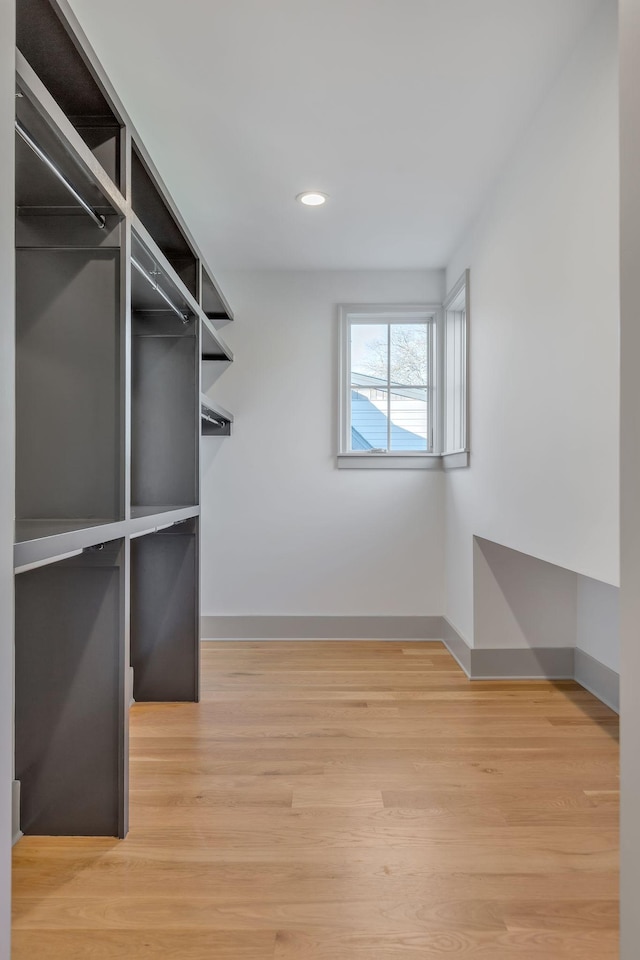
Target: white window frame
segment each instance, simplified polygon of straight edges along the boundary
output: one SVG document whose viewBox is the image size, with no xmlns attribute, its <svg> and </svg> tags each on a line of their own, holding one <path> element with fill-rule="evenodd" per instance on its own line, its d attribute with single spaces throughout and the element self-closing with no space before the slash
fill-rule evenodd
<svg viewBox="0 0 640 960">
<path fill-rule="evenodd" d="M 339 307 L 340 339 L 340 354 L 339 373 L 340 383 L 339 406 L 339 450 L 337 458 L 339 467 L 372 468 L 395 468 L 440 469 L 441 462 L 442 415 L 440 381 L 442 369 L 440 345 L 443 313 L 441 304 L 344 304 Z M 427 323 L 429 334 L 429 403 L 428 407 L 430 447 L 429 451 L 354 451 L 350 449 L 351 427 L 351 346 L 350 329 L 353 324 L 380 323 Z"/>
<path fill-rule="evenodd" d="M 468 466 L 469 462 L 469 325 L 470 303 L 470 272 L 468 268 L 453 286 L 443 302 L 442 355 L 443 370 L 442 379 L 442 448 L 443 465 L 445 469 Z"/>
</svg>

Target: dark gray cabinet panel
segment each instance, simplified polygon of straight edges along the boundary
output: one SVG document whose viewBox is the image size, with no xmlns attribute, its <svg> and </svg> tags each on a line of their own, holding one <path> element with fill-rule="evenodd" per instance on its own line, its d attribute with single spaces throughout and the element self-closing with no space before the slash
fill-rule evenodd
<svg viewBox="0 0 640 960">
<path fill-rule="evenodd" d="M 199 416 L 197 339 L 193 336 L 160 336 L 134 336 L 132 350 L 132 504 L 137 505 L 191 505 L 197 503 L 198 489 L 197 464 L 199 441 L 197 430 Z M 175 327 L 175 317 L 165 315 L 161 322 Z"/>
<path fill-rule="evenodd" d="M 199 626 L 198 521 L 193 519 L 168 530 L 131 540 L 131 661 L 134 671 L 134 697 L 136 701 L 194 701 L 198 699 L 199 681 Z"/>
<path fill-rule="evenodd" d="M 117 519 L 120 515 L 120 301 L 119 250 L 19 249 L 16 253 L 17 283 L 17 355 L 16 378 L 17 429 L 16 471 L 18 519 L 41 518 Z"/>
<path fill-rule="evenodd" d="M 16 577 L 16 776 L 21 782 L 21 825 L 24 833 L 59 835 L 122 835 L 125 828 L 122 789 L 127 753 L 123 692 L 120 543 L 116 541 L 96 550 Z"/>
</svg>

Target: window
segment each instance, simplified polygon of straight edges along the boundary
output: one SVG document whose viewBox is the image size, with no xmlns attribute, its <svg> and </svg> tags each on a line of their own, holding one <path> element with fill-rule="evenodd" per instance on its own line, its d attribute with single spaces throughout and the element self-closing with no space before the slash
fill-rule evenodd
<svg viewBox="0 0 640 960">
<path fill-rule="evenodd" d="M 426 469 L 450 466 L 466 466 L 466 357 L 467 287 L 465 275 L 446 301 L 445 306 L 361 305 L 340 307 L 341 338 L 340 397 L 340 444 L 338 467 L 415 467 Z M 464 453 L 464 458 L 451 456 Z"/>
<path fill-rule="evenodd" d="M 417 457 L 435 453 L 436 391 L 436 329 L 439 307 L 342 307 L 342 392 L 341 455 L 384 457 Z"/>
</svg>

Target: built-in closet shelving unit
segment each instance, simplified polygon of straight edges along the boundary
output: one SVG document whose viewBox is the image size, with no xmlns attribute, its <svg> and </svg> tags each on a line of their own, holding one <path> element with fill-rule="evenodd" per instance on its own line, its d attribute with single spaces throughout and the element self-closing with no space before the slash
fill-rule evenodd
<svg viewBox="0 0 640 960">
<path fill-rule="evenodd" d="M 196 701 L 199 693 L 199 452 L 201 437 L 230 435 L 233 416 L 201 394 L 202 362 L 234 359 L 217 331 L 221 321 L 233 320 L 230 309 L 65 0 L 17 0 L 16 157 L 16 625 L 15 692 L 16 777 L 21 783 L 21 827 L 24 833 L 125 836 L 128 816 L 128 716 L 132 665 L 135 700 Z"/>
</svg>

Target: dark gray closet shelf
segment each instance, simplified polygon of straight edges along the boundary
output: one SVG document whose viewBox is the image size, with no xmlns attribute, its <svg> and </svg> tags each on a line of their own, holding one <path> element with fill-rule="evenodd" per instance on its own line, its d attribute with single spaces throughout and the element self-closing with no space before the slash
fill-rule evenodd
<svg viewBox="0 0 640 960">
<path fill-rule="evenodd" d="M 217 283 L 215 279 L 203 266 L 201 273 L 201 301 L 203 311 L 207 318 L 215 322 L 220 322 L 224 323 L 234 320 L 233 312 Z"/>
<path fill-rule="evenodd" d="M 207 318 L 199 304 L 186 287 L 174 269 L 137 216 L 131 213 L 132 232 L 156 263 L 164 276 L 192 316 L 196 316 L 201 321 L 202 343 L 202 358 L 210 360 L 233 361 L 233 355 L 215 329 L 211 321 Z"/>
<path fill-rule="evenodd" d="M 53 562 L 58 558 L 74 551 L 83 549 L 104 542 L 121 538 L 125 534 L 126 521 L 90 520 L 44 520 L 16 520 L 16 541 L 14 549 L 14 567 L 18 569 L 32 564 L 46 561 Z"/>
<path fill-rule="evenodd" d="M 151 505 L 149 506 L 131 506 L 131 525 L 136 528 L 131 532 L 139 532 L 138 527 L 134 522 L 140 520 L 153 521 L 159 524 L 174 523 L 200 515 L 200 506 L 183 506 L 169 505 L 165 506 Z"/>
<path fill-rule="evenodd" d="M 181 296 L 194 314 L 198 313 L 200 309 L 198 303 L 180 278 L 178 274 L 167 258 L 137 215 L 132 211 L 131 216 L 132 232 L 138 242 L 143 245 L 175 289 L 180 291 Z"/>
<path fill-rule="evenodd" d="M 51 563 L 70 553 L 105 542 L 153 531 L 200 515 L 200 506 L 155 506 L 132 507 L 130 520 L 62 520 L 16 520 L 16 540 L 14 548 L 14 565 L 17 570 L 34 564 Z"/>
<path fill-rule="evenodd" d="M 138 536 L 143 532 L 148 532 L 152 529 L 157 530 L 200 516 L 200 505 L 181 506 L 173 505 L 158 505 L 140 506 L 131 506 L 131 519 L 126 522 L 126 535 Z"/>
<path fill-rule="evenodd" d="M 201 428 L 202 436 L 230 436 L 233 422 L 233 415 L 218 403 L 209 399 L 205 394 L 201 394 Z"/>
<path fill-rule="evenodd" d="M 132 232 L 132 266 L 131 275 L 132 297 L 132 309 L 136 312 L 173 312 L 177 319 L 186 322 L 195 315 L 180 282 L 176 283 L 172 273 L 164 272 L 163 266 L 158 259 L 145 245 L 135 232 Z"/>
<path fill-rule="evenodd" d="M 128 210 L 128 203 L 65 115 L 24 57 L 20 52 L 16 49 L 16 73 L 18 86 L 30 99 L 62 145 L 74 158 L 86 175 L 99 190 L 109 205 L 121 216 L 125 216 Z"/>
<path fill-rule="evenodd" d="M 16 521 L 16 536 L 15 541 L 17 545 L 31 541 L 60 535 L 79 530 L 83 530 L 118 522 L 105 519 L 25 519 Z"/>
<path fill-rule="evenodd" d="M 182 507 L 164 507 L 152 506 L 150 507 L 138 507 L 132 508 L 132 515 L 135 511 L 136 517 L 131 520 L 129 536 L 132 540 L 160 532 L 198 517 L 200 513 L 200 506 Z"/>
<path fill-rule="evenodd" d="M 208 361 L 225 361 L 232 362 L 234 358 L 231 350 L 224 342 L 212 325 L 211 320 L 201 313 L 201 349 L 202 359 Z"/>
</svg>

